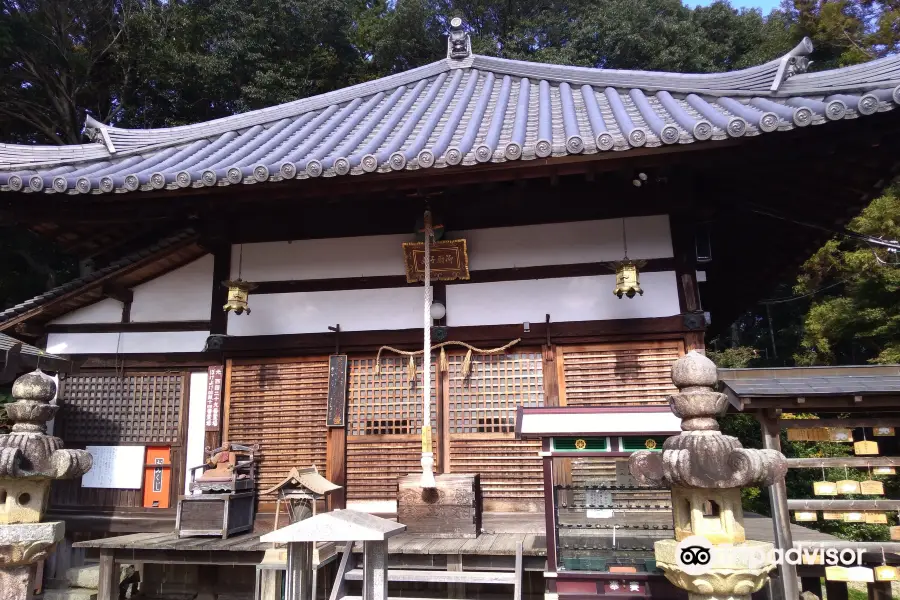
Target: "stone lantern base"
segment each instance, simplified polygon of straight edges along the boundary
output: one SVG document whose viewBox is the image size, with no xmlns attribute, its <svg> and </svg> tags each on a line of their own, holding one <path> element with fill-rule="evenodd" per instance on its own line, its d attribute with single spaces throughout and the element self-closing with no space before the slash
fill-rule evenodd
<svg viewBox="0 0 900 600">
<path fill-rule="evenodd" d="M 704 573 L 693 575 L 686 572 L 679 561 L 679 543 L 675 540 L 660 540 L 655 543 L 655 556 L 658 568 L 662 569 L 666 578 L 676 586 L 689 592 L 689 600 L 750 600 L 750 595 L 760 590 L 767 580 L 770 572 L 775 569 L 775 563 L 769 562 L 773 554 L 774 546 L 770 543 L 754 541 L 748 541 L 736 544 L 721 544 L 713 547 L 710 561 Z"/>
<path fill-rule="evenodd" d="M 42 523 L 12 524 L 0 526 L 0 600 L 28 600 L 33 597 L 34 581 L 34 566 L 38 561 L 46 558 L 56 543 L 64 537 L 64 522 L 58 521 Z"/>
</svg>

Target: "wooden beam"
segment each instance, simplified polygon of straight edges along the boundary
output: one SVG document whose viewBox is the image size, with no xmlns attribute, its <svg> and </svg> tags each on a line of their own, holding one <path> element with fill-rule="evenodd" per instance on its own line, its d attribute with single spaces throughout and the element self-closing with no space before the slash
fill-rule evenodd
<svg viewBox="0 0 900 600">
<path fill-rule="evenodd" d="M 203 368 L 213 365 L 221 364 L 221 359 L 208 353 L 198 352 L 176 352 L 172 353 L 152 353 L 112 355 L 74 355 L 72 361 L 80 370 L 93 369 L 101 370 L 112 369 L 162 369 L 169 370 L 175 368 Z"/>
<path fill-rule="evenodd" d="M 210 321 L 167 321 L 165 322 L 131 322 L 84 324 L 49 324 L 44 327 L 48 333 L 99 333 L 122 332 L 172 332 L 195 331 L 210 331 Z"/>
<path fill-rule="evenodd" d="M 867 428 L 878 427 L 900 427 L 900 418 L 874 417 L 867 418 L 836 418 L 814 419 L 779 419 L 779 424 L 781 428 L 791 429 L 792 428 L 814 428 L 818 427 L 827 428 L 831 427 L 850 428 L 858 428 L 863 427 Z"/>
<path fill-rule="evenodd" d="M 14 332 L 18 335 L 26 337 L 35 338 L 43 337 L 46 333 L 44 327 L 33 323 L 20 322 L 15 325 Z"/>
<path fill-rule="evenodd" d="M 790 499 L 787 501 L 789 510 L 797 510 L 799 511 L 808 510 L 812 511 L 817 510 L 840 511 L 854 510 L 863 511 L 869 510 L 880 511 L 893 511 L 900 510 L 900 500 L 855 500 L 833 499 Z"/>
<path fill-rule="evenodd" d="M 640 339 L 681 339 L 685 330 L 682 315 L 668 317 L 551 323 L 553 340 L 564 344 L 624 341 L 634 341 Z M 222 339 L 222 350 L 228 355 L 289 352 L 302 353 L 333 353 L 334 343 L 333 333 L 328 332 L 321 333 L 226 337 Z M 531 323 L 529 332 L 524 332 L 521 324 L 481 326 L 449 327 L 447 339 L 485 345 L 506 343 L 517 338 L 521 339 L 520 346 L 545 344 L 547 323 Z M 383 345 L 417 349 L 421 343 L 421 329 L 417 329 L 341 332 L 341 346 L 343 352 L 375 351 Z"/>
<path fill-rule="evenodd" d="M 463 285 L 471 283 L 501 282 L 508 281 L 610 275 L 616 273 L 611 262 L 587 263 L 514 268 L 490 269 L 470 272 L 470 279 L 465 281 L 453 281 L 434 285 Z M 305 280 L 265 281 L 259 282 L 251 294 L 274 294 L 388 288 L 421 286 L 420 282 L 408 283 L 405 275 L 398 276 L 383 276 Z M 654 272 L 673 271 L 675 267 L 675 260 L 671 258 L 648 259 L 640 272 Z"/>
<path fill-rule="evenodd" d="M 222 282 L 229 280 L 231 275 L 231 261 L 232 251 L 230 243 L 220 241 L 213 245 L 213 255 L 214 259 L 211 295 L 210 330 L 211 335 L 225 335 L 227 331 L 228 315 L 223 309 L 227 299 L 227 290 Z M 259 292 L 254 290 L 254 294 Z"/>
<path fill-rule="evenodd" d="M 787 458 L 788 468 L 819 468 L 842 467 L 854 467 L 861 468 L 883 466 L 900 466 L 900 458 L 896 457 L 847 457 L 843 458 Z"/>
</svg>

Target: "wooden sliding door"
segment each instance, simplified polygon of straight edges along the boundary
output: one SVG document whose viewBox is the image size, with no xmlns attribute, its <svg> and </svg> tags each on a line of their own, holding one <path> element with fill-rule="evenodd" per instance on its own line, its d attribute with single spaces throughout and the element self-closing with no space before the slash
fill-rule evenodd
<svg viewBox="0 0 900 600">
<path fill-rule="evenodd" d="M 469 377 L 465 377 L 463 371 L 464 354 L 453 354 L 448 357 L 449 367 L 444 386 L 445 407 L 444 427 L 450 436 L 445 442 L 445 453 L 450 458 L 445 470 L 455 473 L 480 473 L 485 511 L 523 512 L 543 510 L 543 480 L 539 441 L 515 440 L 515 414 L 518 406 L 538 407 L 544 404 L 542 356 L 540 351 L 516 351 L 505 355 L 473 357 L 472 371 Z"/>
<path fill-rule="evenodd" d="M 326 420 L 329 365 L 327 356 L 306 358 L 273 359 L 250 362 L 236 361 L 230 362 L 226 377 L 229 382 L 225 427 L 225 439 L 230 442 L 246 444 L 260 443 L 262 460 L 259 466 L 259 490 L 266 490 L 283 479 L 293 467 L 307 467 L 315 465 L 324 477 L 326 464 Z M 263 501 L 274 501 L 274 497 L 262 497 Z"/>
<path fill-rule="evenodd" d="M 348 502 L 395 502 L 397 497 L 398 477 L 421 471 L 421 434 L 423 423 L 423 362 L 420 356 L 416 359 L 415 380 L 410 377 L 407 357 L 387 355 L 381 357 L 380 373 L 376 374 L 375 357 L 350 357 L 348 371 L 346 482 Z M 432 395 L 431 416 L 434 448 L 440 442 L 437 421 L 435 366 L 432 362 Z M 441 467 L 436 464 L 436 472 Z"/>
</svg>

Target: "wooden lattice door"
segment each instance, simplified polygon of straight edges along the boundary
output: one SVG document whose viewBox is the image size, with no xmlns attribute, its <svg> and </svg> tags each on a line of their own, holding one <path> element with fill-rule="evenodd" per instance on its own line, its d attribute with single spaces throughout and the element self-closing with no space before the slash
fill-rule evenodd
<svg viewBox="0 0 900 600">
<path fill-rule="evenodd" d="M 398 477 L 421 471 L 421 439 L 424 406 L 422 358 L 417 358 L 414 386 L 408 366 L 408 358 L 393 355 L 381 357 L 380 373 L 376 374 L 375 357 L 351 358 L 348 367 L 349 390 L 347 410 L 347 442 L 346 489 L 348 502 L 395 502 L 397 497 Z M 431 419 L 434 449 L 438 443 L 435 366 L 432 361 Z"/>
<path fill-rule="evenodd" d="M 449 462 L 445 469 L 455 473 L 480 473 L 485 511 L 543 511 L 543 486 L 542 463 L 539 457 L 540 441 L 515 440 L 515 415 L 518 406 L 536 407 L 544 404 L 542 357 L 541 351 L 520 351 L 501 355 L 477 356 L 473 358 L 472 371 L 467 378 L 463 371 L 464 355 L 454 354 L 448 356 L 449 370 L 445 377 L 445 428 L 449 435 Z"/>
<path fill-rule="evenodd" d="M 264 490 L 274 486 L 286 476 L 291 468 L 316 466 L 323 475 L 326 465 L 326 421 L 329 367 L 328 358 L 308 358 L 274 359 L 263 362 L 229 362 L 226 374 L 227 385 L 225 439 L 230 442 L 249 444 L 259 443 L 261 452 L 258 488 Z M 274 501 L 274 497 L 262 497 L 263 501 Z"/>
</svg>

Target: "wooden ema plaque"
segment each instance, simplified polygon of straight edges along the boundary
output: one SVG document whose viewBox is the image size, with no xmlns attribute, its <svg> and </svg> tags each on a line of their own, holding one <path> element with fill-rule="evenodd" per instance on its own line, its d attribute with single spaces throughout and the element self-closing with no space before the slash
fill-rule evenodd
<svg viewBox="0 0 900 600">
<path fill-rule="evenodd" d="M 888 521 L 886 513 L 880 512 L 865 512 L 865 523 L 870 524 L 887 524 Z"/>
<path fill-rule="evenodd" d="M 853 437 L 852 430 L 845 428 L 832 428 L 830 430 L 829 441 L 838 442 L 843 442 L 848 443 L 853 442 Z"/>
<path fill-rule="evenodd" d="M 833 512 L 823 511 L 823 520 L 834 520 L 843 521 L 844 513 L 840 512 Z"/>
<path fill-rule="evenodd" d="M 468 262 L 466 239 L 457 240 L 442 240 L 430 244 L 431 272 L 431 281 L 437 281 L 468 280 L 470 278 Z M 424 242 L 411 242 L 403 244 L 403 248 L 407 282 L 411 283 L 424 281 Z"/>
<path fill-rule="evenodd" d="M 814 495 L 821 496 L 833 496 L 837 495 L 837 485 L 835 482 L 825 481 L 814 482 L 813 487 Z"/>
<path fill-rule="evenodd" d="M 866 522 L 866 516 L 864 512 L 860 512 L 844 512 L 843 522 L 847 522 L 862 523 Z"/>
<path fill-rule="evenodd" d="M 852 480 L 841 480 L 836 483 L 838 494 L 860 494 L 860 485 L 858 481 Z"/>
<path fill-rule="evenodd" d="M 889 466 L 879 466 L 872 469 L 873 474 L 878 475 L 895 475 L 896 471 L 895 467 Z"/>
<path fill-rule="evenodd" d="M 874 568 L 874 575 L 875 581 L 895 581 L 900 580 L 900 571 L 898 571 L 897 567 L 888 565 L 881 565 Z"/>
<path fill-rule="evenodd" d="M 826 566 L 825 571 L 825 576 L 827 581 L 847 582 L 874 582 L 874 574 L 873 569 L 866 567 L 862 567 Z"/>
<path fill-rule="evenodd" d="M 795 511 L 794 515 L 797 522 L 808 522 L 817 521 L 817 511 Z"/>
<path fill-rule="evenodd" d="M 877 455 L 879 451 L 877 442 L 871 441 L 860 441 L 854 443 L 854 451 L 856 455 Z"/>
<path fill-rule="evenodd" d="M 890 534 L 890 539 L 893 541 L 900 541 L 900 526 L 893 526 L 889 528 Z"/>
<path fill-rule="evenodd" d="M 895 429 L 892 427 L 873 427 L 873 436 L 895 436 Z"/>
<path fill-rule="evenodd" d="M 884 486 L 882 482 L 874 480 L 868 480 L 860 483 L 860 493 L 867 495 L 884 495 L 885 493 Z"/>
<path fill-rule="evenodd" d="M 455 474 L 447 474 L 435 475 L 436 488 L 426 489 L 421 488 L 421 473 L 415 473 L 398 479 L 398 505 L 397 521 L 407 526 L 407 533 L 426 534 L 434 538 L 476 538 L 481 531 L 482 500 L 479 475 Z"/>
<path fill-rule="evenodd" d="M 330 355 L 329 360 L 329 381 L 327 401 L 327 427 L 344 427 L 346 419 L 347 371 L 348 362 L 347 355 Z"/>
</svg>

